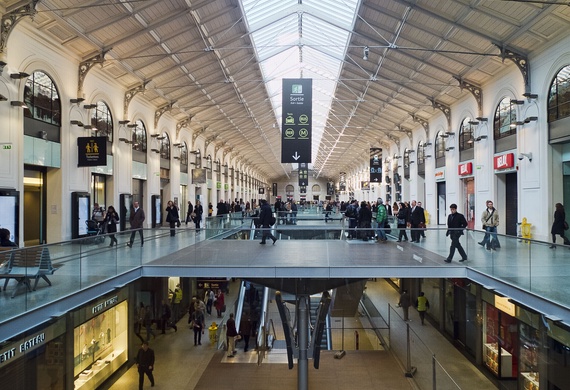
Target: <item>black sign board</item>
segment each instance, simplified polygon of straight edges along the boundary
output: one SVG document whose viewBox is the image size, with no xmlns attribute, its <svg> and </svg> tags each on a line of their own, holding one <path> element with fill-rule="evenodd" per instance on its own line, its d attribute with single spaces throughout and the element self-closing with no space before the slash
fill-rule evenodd
<svg viewBox="0 0 570 390">
<path fill-rule="evenodd" d="M 311 141 L 312 131 L 312 79 L 282 79 L 282 146 L 281 163 L 312 163 L 311 153 L 312 149 Z"/>
<path fill-rule="evenodd" d="M 277 183 L 272 183 L 272 194 L 273 196 L 277 196 Z"/>
<path fill-rule="evenodd" d="M 101 166 L 107 166 L 107 137 L 78 137 L 77 141 L 78 147 L 78 167 Z"/>
<path fill-rule="evenodd" d="M 300 187 L 307 186 L 308 184 L 308 169 L 307 164 L 303 163 L 299 164 L 298 174 L 299 176 L 298 180 L 298 184 Z"/>
<path fill-rule="evenodd" d="M 265 194 L 265 188 L 263 187 L 259 187 L 258 190 L 258 194 L 262 195 Z"/>
<path fill-rule="evenodd" d="M 299 190 L 301 194 L 306 194 L 307 191 L 307 187 L 305 186 L 300 186 L 300 189 Z"/>
<path fill-rule="evenodd" d="M 382 148 L 370 148 L 370 183 L 382 183 Z"/>
</svg>

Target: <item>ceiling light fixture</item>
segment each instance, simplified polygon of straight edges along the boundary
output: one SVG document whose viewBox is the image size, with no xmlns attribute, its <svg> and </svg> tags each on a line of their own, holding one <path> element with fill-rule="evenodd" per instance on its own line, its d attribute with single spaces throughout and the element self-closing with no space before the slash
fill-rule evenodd
<svg viewBox="0 0 570 390">
<path fill-rule="evenodd" d="M 369 57 L 369 47 L 367 46 L 365 46 L 363 50 L 363 60 L 367 61 Z"/>
</svg>

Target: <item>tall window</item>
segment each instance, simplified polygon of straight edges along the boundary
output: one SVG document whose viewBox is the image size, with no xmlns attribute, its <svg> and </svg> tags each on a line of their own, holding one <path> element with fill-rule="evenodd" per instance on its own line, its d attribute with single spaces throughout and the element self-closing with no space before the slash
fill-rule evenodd
<svg viewBox="0 0 570 390">
<path fill-rule="evenodd" d="M 446 141 L 446 139 L 441 135 L 445 134 L 441 131 L 437 133 L 435 141 L 435 155 L 436 159 L 439 158 L 445 157 Z"/>
<path fill-rule="evenodd" d="M 138 151 L 146 153 L 147 151 L 147 133 L 144 124 L 141 120 L 137 120 L 134 127 L 132 127 L 132 150 Z"/>
<path fill-rule="evenodd" d="M 195 159 L 194 164 L 195 162 L 195 168 L 201 168 L 202 166 L 202 159 L 200 150 L 199 149 L 193 154 L 195 155 Z"/>
<path fill-rule="evenodd" d="M 91 126 L 93 127 L 92 131 L 98 136 L 106 136 L 109 142 L 113 142 L 113 121 L 110 110 L 107 104 L 102 101 L 97 101 L 96 108 L 91 110 Z"/>
<path fill-rule="evenodd" d="M 512 135 L 516 134 L 516 125 L 514 124 L 517 120 L 516 109 L 516 105 L 511 104 L 511 99 L 505 96 L 501 101 L 497 107 L 494 117 L 494 138 L 495 140 Z"/>
<path fill-rule="evenodd" d="M 24 89 L 24 101 L 28 109 L 24 109 L 24 117 L 31 118 L 38 120 L 57 126 L 61 126 L 61 103 L 58 92 L 54 83 L 48 75 L 41 71 L 37 71 L 27 78 Z"/>
<path fill-rule="evenodd" d="M 161 158 L 166 160 L 170 160 L 170 154 L 171 156 L 170 147 L 170 139 L 167 133 L 165 131 L 160 138 L 160 154 Z"/>
<path fill-rule="evenodd" d="M 474 126 L 468 122 L 472 122 L 472 119 L 470 117 L 466 117 L 463 121 L 460 128 L 459 133 L 459 150 L 462 151 L 470 149 L 474 147 L 473 138 L 474 130 Z"/>
<path fill-rule="evenodd" d="M 422 140 L 417 144 L 416 153 L 416 160 L 418 165 L 425 164 L 425 146 Z"/>
<path fill-rule="evenodd" d="M 570 64 L 560 70 L 552 82 L 550 89 L 548 100 L 548 122 L 563 118 L 570 116 Z"/>
<path fill-rule="evenodd" d="M 183 142 L 180 146 L 180 169 L 182 173 L 188 173 L 188 150 L 186 142 Z"/>
</svg>

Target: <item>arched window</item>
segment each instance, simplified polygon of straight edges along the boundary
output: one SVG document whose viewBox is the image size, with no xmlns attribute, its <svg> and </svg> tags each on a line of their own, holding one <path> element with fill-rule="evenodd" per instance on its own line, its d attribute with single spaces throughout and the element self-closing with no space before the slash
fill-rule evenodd
<svg viewBox="0 0 570 390">
<path fill-rule="evenodd" d="M 462 151 L 470 149 L 474 147 L 474 136 L 473 138 L 474 130 L 474 126 L 470 123 L 473 120 L 469 117 L 466 117 L 463 121 L 460 128 L 459 133 L 459 150 Z"/>
<path fill-rule="evenodd" d="M 410 153 L 408 148 L 407 147 L 404 151 L 403 159 L 404 173 L 404 178 L 408 180 L 410 179 Z"/>
<path fill-rule="evenodd" d="M 570 64 L 560 70 L 552 82 L 550 89 L 548 100 L 548 122 L 550 122 L 570 116 Z"/>
<path fill-rule="evenodd" d="M 161 158 L 166 160 L 170 160 L 171 153 L 170 144 L 170 139 L 167 133 L 165 131 L 160 138 L 160 156 Z"/>
<path fill-rule="evenodd" d="M 27 78 L 24 89 L 24 101 L 27 107 L 24 111 L 24 116 L 57 126 L 61 126 L 61 103 L 57 89 L 51 78 L 42 71 L 36 71 Z"/>
<path fill-rule="evenodd" d="M 446 141 L 445 137 L 441 137 L 443 136 L 443 131 L 442 133 L 441 131 L 437 133 L 435 140 L 435 155 L 436 159 L 440 158 L 445 157 Z"/>
<path fill-rule="evenodd" d="M 418 165 L 425 164 L 425 147 L 426 147 L 422 140 L 417 144 L 416 153 L 416 160 Z"/>
<path fill-rule="evenodd" d="M 183 173 L 188 173 L 188 150 L 186 142 L 183 142 L 180 146 L 180 171 Z"/>
<path fill-rule="evenodd" d="M 113 121 L 110 110 L 107 104 L 102 101 L 98 101 L 95 108 L 91 110 L 91 121 L 92 131 L 95 135 L 100 136 L 106 136 L 109 142 L 113 142 Z"/>
<path fill-rule="evenodd" d="M 511 99 L 505 96 L 501 101 L 497 107 L 495 112 L 494 119 L 494 138 L 495 140 L 512 135 L 516 134 L 516 124 L 517 119 L 516 110 L 516 106 L 511 103 Z"/>
<path fill-rule="evenodd" d="M 320 185 L 316 184 L 312 186 L 312 193 L 320 193 L 321 191 L 321 189 Z"/>
<path fill-rule="evenodd" d="M 141 120 L 137 120 L 132 127 L 132 150 L 147 153 L 147 133 L 144 124 Z"/>
</svg>

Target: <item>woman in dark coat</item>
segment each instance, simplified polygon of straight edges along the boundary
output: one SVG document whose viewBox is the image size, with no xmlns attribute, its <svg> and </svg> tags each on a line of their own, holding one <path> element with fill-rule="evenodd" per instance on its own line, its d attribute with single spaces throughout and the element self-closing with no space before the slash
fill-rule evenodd
<svg viewBox="0 0 570 390">
<path fill-rule="evenodd" d="M 397 226 L 400 230 L 399 231 L 399 237 L 397 241 L 400 242 L 403 240 L 408 241 L 407 231 L 406 233 L 407 222 L 409 218 L 409 210 L 405 205 L 404 203 L 400 203 L 397 215 Z"/>
<path fill-rule="evenodd" d="M 556 203 L 555 208 L 554 217 L 554 221 L 551 228 L 552 240 L 553 244 L 557 243 L 556 242 L 556 235 L 560 235 L 563 239 L 565 245 L 570 245 L 570 241 L 565 235 L 566 226 L 564 206 L 560 203 Z M 556 245 L 551 245 L 550 248 L 556 249 Z"/>
<path fill-rule="evenodd" d="M 119 221 L 119 216 L 113 206 L 108 206 L 107 213 L 103 221 L 107 233 L 117 233 L 117 228 L 116 226 Z M 118 242 L 114 234 L 110 234 L 109 237 L 111 241 L 109 246 L 113 246 L 113 244 L 117 245 Z"/>
<path fill-rule="evenodd" d="M 194 212 L 194 208 L 191 202 L 192 201 L 188 201 L 188 207 L 187 214 L 185 222 L 186 226 L 188 223 L 188 222 L 192 221 L 192 213 Z"/>
<path fill-rule="evenodd" d="M 173 237 L 175 236 L 175 227 L 179 220 L 179 215 L 178 208 L 172 201 L 168 201 L 166 209 L 167 215 L 166 220 L 169 224 L 170 228 L 170 236 Z"/>
<path fill-rule="evenodd" d="M 371 228 L 372 212 L 368 205 L 366 201 L 362 201 L 359 208 L 358 213 L 358 229 L 367 229 L 369 230 L 364 230 L 360 232 L 360 237 L 364 241 L 368 241 L 369 236 L 374 233 L 370 230 Z"/>
</svg>

